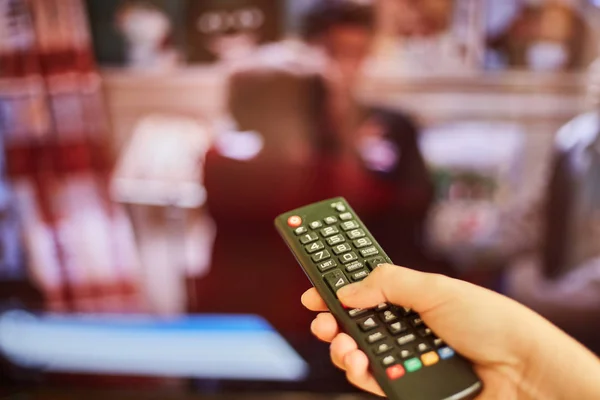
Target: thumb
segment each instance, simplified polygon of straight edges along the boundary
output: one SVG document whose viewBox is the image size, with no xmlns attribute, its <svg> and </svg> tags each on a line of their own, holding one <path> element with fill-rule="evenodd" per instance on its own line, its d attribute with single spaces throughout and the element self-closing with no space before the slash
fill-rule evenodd
<svg viewBox="0 0 600 400">
<path fill-rule="evenodd" d="M 424 313 L 461 294 L 463 295 L 466 288 L 464 282 L 436 274 L 425 273 L 393 265 L 386 264 L 378 266 L 365 280 L 341 288 L 336 294 L 344 306 L 355 308 L 372 308 L 382 303 L 387 302 L 400 306 L 410 308 L 419 313 Z"/>
</svg>

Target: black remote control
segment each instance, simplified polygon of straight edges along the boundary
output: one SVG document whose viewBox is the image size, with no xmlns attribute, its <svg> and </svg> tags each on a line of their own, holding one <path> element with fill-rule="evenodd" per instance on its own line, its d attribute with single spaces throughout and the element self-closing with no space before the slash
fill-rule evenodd
<svg viewBox="0 0 600 400">
<path fill-rule="evenodd" d="M 334 198 L 306 206 L 281 215 L 274 220 L 276 227 L 343 330 L 356 340 L 360 349 L 369 356 L 371 372 L 390 400 L 448 400 L 473 399 L 482 392 L 483 384 L 473 370 L 471 363 L 450 348 L 426 326 L 418 314 L 409 309 L 387 304 L 381 304 L 373 309 L 346 309 L 337 298 L 335 293 L 343 286 L 363 279 L 379 265 L 392 262 L 344 198 Z"/>
</svg>

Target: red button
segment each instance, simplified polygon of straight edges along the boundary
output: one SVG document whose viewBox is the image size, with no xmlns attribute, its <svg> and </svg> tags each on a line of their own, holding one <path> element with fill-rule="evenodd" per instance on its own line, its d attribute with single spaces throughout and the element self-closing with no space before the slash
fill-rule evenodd
<svg viewBox="0 0 600 400">
<path fill-rule="evenodd" d="M 386 370 L 388 377 L 392 380 L 398 379 L 405 375 L 405 369 L 400 365 L 395 365 L 390 367 Z"/>
<path fill-rule="evenodd" d="M 292 216 L 288 218 L 287 222 L 290 227 L 294 228 L 298 227 L 302 224 L 302 220 L 301 217 L 297 216 Z"/>
</svg>

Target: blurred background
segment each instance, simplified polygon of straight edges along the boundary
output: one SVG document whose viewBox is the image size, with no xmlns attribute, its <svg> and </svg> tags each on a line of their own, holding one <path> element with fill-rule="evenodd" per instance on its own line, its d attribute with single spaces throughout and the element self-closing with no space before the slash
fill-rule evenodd
<svg viewBox="0 0 600 400">
<path fill-rule="evenodd" d="M 329 362 L 327 345 L 310 336 L 311 313 L 302 308 L 299 297 L 310 284 L 272 226 L 277 214 L 333 196 L 345 196 L 397 264 L 460 278 L 503 293 L 532 308 L 600 355 L 600 121 L 598 117 L 600 74 L 600 0 L 581 0 L 0 0 L 0 374 L 0 394 L 19 393 L 41 398 L 172 397 L 292 398 L 358 394 Z"/>
</svg>

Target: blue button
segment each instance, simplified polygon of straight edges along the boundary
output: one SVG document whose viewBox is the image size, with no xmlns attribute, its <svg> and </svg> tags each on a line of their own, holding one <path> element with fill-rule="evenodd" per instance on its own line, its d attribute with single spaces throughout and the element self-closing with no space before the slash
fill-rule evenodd
<svg viewBox="0 0 600 400">
<path fill-rule="evenodd" d="M 454 356 L 455 354 L 455 353 L 452 349 L 448 347 L 445 347 L 439 350 L 438 351 L 439 355 L 441 359 L 448 359 Z"/>
</svg>

